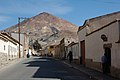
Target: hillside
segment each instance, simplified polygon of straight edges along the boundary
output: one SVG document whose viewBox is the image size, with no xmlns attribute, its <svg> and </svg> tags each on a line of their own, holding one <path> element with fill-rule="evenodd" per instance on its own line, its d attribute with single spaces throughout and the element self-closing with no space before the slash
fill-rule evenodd
<svg viewBox="0 0 120 80">
<path fill-rule="evenodd" d="M 75 25 L 60 18 L 56 17 L 51 14 L 44 12 L 42 13 L 41 13 L 33 17 L 26 20 L 22 21 L 20 25 L 21 25 L 20 29 L 21 33 L 25 33 L 29 35 L 32 40 L 38 39 L 41 43 L 41 44 L 44 43 L 43 45 L 47 43 L 55 40 L 59 40 L 63 38 L 64 37 L 71 37 L 69 38 L 74 37 L 72 38 L 77 39 L 77 31 L 78 27 Z M 4 30 L 6 32 L 10 32 L 8 33 L 14 32 L 18 32 L 18 28 L 17 27 L 18 25 L 17 24 Z"/>
</svg>

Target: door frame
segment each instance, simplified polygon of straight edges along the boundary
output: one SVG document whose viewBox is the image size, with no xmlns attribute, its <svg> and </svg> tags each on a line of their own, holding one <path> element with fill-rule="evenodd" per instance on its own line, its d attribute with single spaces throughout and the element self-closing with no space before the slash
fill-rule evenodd
<svg viewBox="0 0 120 80">
<path fill-rule="evenodd" d="M 81 54 L 81 59 L 80 57 L 81 61 L 81 64 L 85 65 L 85 40 L 81 41 L 80 42 L 81 46 L 80 44 Z"/>
</svg>

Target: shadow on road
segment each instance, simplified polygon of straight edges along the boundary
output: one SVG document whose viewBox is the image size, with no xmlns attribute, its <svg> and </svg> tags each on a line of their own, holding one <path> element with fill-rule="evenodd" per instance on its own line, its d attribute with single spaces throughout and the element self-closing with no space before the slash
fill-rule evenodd
<svg viewBox="0 0 120 80">
<path fill-rule="evenodd" d="M 32 77 L 35 78 L 48 78 L 52 79 L 50 78 L 54 79 L 58 79 L 59 77 L 56 76 L 56 72 L 54 72 L 58 69 L 54 67 L 56 67 L 55 63 L 57 62 L 50 58 L 49 59 L 47 58 L 34 58 L 33 61 L 30 61 L 26 63 L 23 63 L 28 65 L 25 67 L 39 67 L 39 68 L 36 72 Z"/>
<path fill-rule="evenodd" d="M 55 60 L 51 58 L 34 58 L 33 60 L 23 64 L 27 64 L 26 68 L 27 67 L 39 67 L 39 68 L 32 77 L 32 78 L 49 78 L 47 80 L 55 80 L 53 79 L 57 80 L 55 79 L 60 80 L 87 80 L 85 79 L 86 77 L 87 76 L 84 77 L 83 73 L 78 74 L 79 72 L 78 71 L 73 69 L 74 68 L 71 68 L 64 64 L 59 61 Z M 81 74 L 82 77 L 80 77 Z M 47 79 L 43 79 L 45 80 Z"/>
</svg>

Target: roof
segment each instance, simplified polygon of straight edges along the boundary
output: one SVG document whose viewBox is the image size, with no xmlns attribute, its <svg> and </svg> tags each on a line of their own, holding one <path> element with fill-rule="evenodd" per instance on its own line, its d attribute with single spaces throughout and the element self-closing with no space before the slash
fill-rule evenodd
<svg viewBox="0 0 120 80">
<path fill-rule="evenodd" d="M 118 18 L 117 20 L 115 20 L 107 24 L 96 30 L 86 35 L 87 36 L 88 36 L 93 33 L 98 31 L 112 24 L 118 22 L 116 21 L 120 21 Z"/>
<path fill-rule="evenodd" d="M 72 46 L 77 44 L 79 43 L 72 42 L 67 46 Z"/>
<path fill-rule="evenodd" d="M 2 32 L 3 33 L 0 33 L 1 38 L 2 36 L 2 40 L 4 37 L 4 40 L 12 42 L 14 44 L 19 43 L 19 42 L 8 34 L 9 33 Z M 22 45 L 21 43 L 20 45 Z"/>
<path fill-rule="evenodd" d="M 87 20 L 85 20 L 84 24 L 81 26 L 79 26 L 77 33 L 84 28 L 87 22 Z"/>
<path fill-rule="evenodd" d="M 104 15 L 93 18 L 85 20 L 85 21 L 82 27 L 81 25 L 78 30 L 78 32 L 84 28 L 86 27 L 87 24 L 90 29 L 92 31 L 89 33 L 91 33 L 99 29 L 100 29 L 104 26 L 118 19 L 119 21 L 120 17 L 120 11 L 116 12 Z"/>
<path fill-rule="evenodd" d="M 90 20 L 94 20 L 102 18 L 108 16 L 117 15 L 115 14 L 120 14 L 120 11 L 116 11 L 118 12 L 115 12 L 107 14 L 100 16 L 94 18 L 88 19 Z"/>
<path fill-rule="evenodd" d="M 0 39 L 1 39 L 6 42 L 8 42 L 8 38 L 7 40 L 6 37 L 4 37 L 0 32 Z"/>
</svg>

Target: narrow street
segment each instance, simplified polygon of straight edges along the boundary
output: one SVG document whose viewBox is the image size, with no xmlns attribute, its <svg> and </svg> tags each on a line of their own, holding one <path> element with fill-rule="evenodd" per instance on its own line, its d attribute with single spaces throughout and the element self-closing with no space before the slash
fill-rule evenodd
<svg viewBox="0 0 120 80">
<path fill-rule="evenodd" d="M 14 64 L 4 68 L 0 70 L 0 80 L 91 80 L 89 76 L 79 71 L 78 70 L 71 67 L 67 65 L 60 61 L 52 59 L 53 58 L 46 58 L 34 57 L 32 58 L 26 59 L 19 61 L 21 62 L 14 63 Z"/>
</svg>

